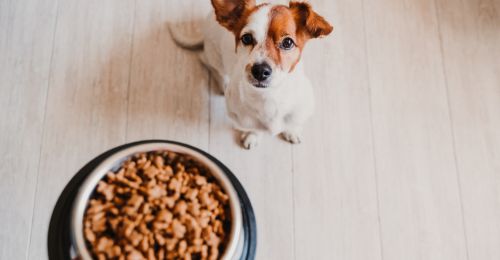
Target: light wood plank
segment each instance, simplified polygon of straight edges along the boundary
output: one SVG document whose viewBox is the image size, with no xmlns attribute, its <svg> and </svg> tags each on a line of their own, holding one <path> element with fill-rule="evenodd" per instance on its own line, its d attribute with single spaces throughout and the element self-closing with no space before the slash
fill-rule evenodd
<svg viewBox="0 0 500 260">
<path fill-rule="evenodd" d="M 33 228 L 29 253 L 29 259 L 45 259 L 47 255 L 47 230 L 53 207 L 61 191 L 73 175 L 88 161 L 105 150 L 124 142 L 125 136 L 128 80 L 129 80 L 132 26 L 134 19 L 134 1 L 60 1 L 56 31 L 54 53 L 47 106 L 45 128 L 43 139 L 40 169 L 35 202 Z"/>
<path fill-rule="evenodd" d="M 186 29 L 187 33 L 195 29 L 200 19 L 206 15 L 204 8 L 194 1 L 186 1 L 182 3 L 175 1 L 145 1 L 137 5 L 133 50 L 128 113 L 127 141 L 156 138 L 174 140 L 188 143 L 204 149 L 208 149 L 209 115 L 209 94 L 208 73 L 199 62 L 195 53 L 177 47 L 170 37 L 167 22 Z"/>
<path fill-rule="evenodd" d="M 378 180 L 382 242 L 384 259 L 466 259 L 466 248 L 457 175 L 453 153 L 453 143 L 447 104 L 445 82 L 441 67 L 441 57 L 434 1 L 427 0 L 416 1 L 378 0 L 364 2 L 364 13 L 366 20 L 368 60 L 369 64 L 375 153 Z"/>
<path fill-rule="evenodd" d="M 456 148 L 456 156 L 462 190 L 467 239 L 470 259 L 500 259 L 500 131 L 500 1 L 470 1 L 438 0 L 438 4 L 444 61 Z"/>
<path fill-rule="evenodd" d="M 0 179 L 0 222 L 4 224 L 0 232 L 0 259 L 26 259 L 32 221 L 33 203 L 39 163 L 41 139 L 46 97 L 54 28 L 56 17 L 56 2 L 34 1 L 0 1 L 0 118 Z"/>
<path fill-rule="evenodd" d="M 305 135 L 303 143 L 294 147 L 294 178 L 296 259 L 381 259 L 380 239 L 378 218 L 376 184 L 372 147 L 368 81 L 366 62 L 363 18 L 361 1 L 312 1 L 313 7 L 333 24 L 335 29 L 332 35 L 327 38 L 310 42 L 303 56 L 306 64 L 306 71 L 314 85 L 317 109 L 309 124 L 305 128 Z"/>
</svg>

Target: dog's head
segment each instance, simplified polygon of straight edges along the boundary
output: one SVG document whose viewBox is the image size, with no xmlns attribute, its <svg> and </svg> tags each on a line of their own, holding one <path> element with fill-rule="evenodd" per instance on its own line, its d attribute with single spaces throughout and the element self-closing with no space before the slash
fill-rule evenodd
<svg viewBox="0 0 500 260">
<path fill-rule="evenodd" d="M 291 1 L 289 6 L 264 4 L 256 5 L 255 0 L 211 0 L 214 8 L 217 21 L 235 35 L 236 45 L 236 51 L 248 82 L 256 88 L 265 88 L 277 85 L 289 73 L 293 72 L 295 67 L 300 60 L 302 51 L 308 39 L 323 37 L 331 33 L 333 28 L 325 19 L 312 10 L 308 3 Z"/>
</svg>

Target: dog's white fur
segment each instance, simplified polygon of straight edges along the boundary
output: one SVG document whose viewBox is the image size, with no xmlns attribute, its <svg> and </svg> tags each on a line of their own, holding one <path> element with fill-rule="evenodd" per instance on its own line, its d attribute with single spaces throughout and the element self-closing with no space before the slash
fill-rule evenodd
<svg viewBox="0 0 500 260">
<path fill-rule="evenodd" d="M 273 66 L 272 78 L 267 88 L 257 88 L 249 82 L 246 69 L 247 64 L 252 64 L 256 62 L 268 61 L 264 46 L 264 42 L 270 21 L 269 12 L 273 5 L 267 5 L 252 13 L 246 25 L 241 31 L 241 36 L 246 32 L 252 32 L 256 42 L 256 46 L 252 49 L 241 46 L 235 50 L 235 36 L 216 22 L 215 14 L 209 15 L 204 23 L 203 32 L 203 42 L 204 48 L 200 55 L 200 59 L 209 69 L 219 85 L 226 98 L 227 110 L 235 128 L 242 132 L 241 138 L 242 144 L 245 148 L 250 149 L 258 145 L 261 135 L 266 132 L 275 135 L 281 134 L 285 140 L 295 144 L 301 142 L 302 138 L 301 133 L 303 125 L 313 112 L 314 106 L 313 91 L 309 80 L 304 73 L 302 62 L 299 60 L 292 72 L 282 71 Z M 187 47 L 198 46 L 199 42 L 179 38 L 175 32 L 171 34 L 180 45 Z"/>
</svg>

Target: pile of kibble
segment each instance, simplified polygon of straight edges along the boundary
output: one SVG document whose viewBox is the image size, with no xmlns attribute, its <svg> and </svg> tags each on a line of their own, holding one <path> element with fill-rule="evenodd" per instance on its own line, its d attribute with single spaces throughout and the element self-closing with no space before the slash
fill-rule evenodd
<svg viewBox="0 0 500 260">
<path fill-rule="evenodd" d="M 189 156 L 166 151 L 136 154 L 122 164 L 121 168 L 114 172 L 109 172 L 104 179 L 100 181 L 90 200 L 84 216 L 84 234 L 88 247 L 95 258 L 100 259 L 218 259 L 226 246 L 231 224 L 230 217 L 229 198 L 206 167 Z"/>
</svg>

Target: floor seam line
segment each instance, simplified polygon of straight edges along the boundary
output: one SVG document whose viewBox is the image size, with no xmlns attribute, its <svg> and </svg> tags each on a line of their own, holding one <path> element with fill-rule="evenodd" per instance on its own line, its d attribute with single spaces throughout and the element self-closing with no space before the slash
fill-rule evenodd
<svg viewBox="0 0 500 260">
<path fill-rule="evenodd" d="M 42 123 L 42 131 L 40 135 L 40 146 L 38 156 L 38 162 L 36 178 L 35 185 L 35 190 L 33 196 L 32 212 L 31 215 L 29 232 L 28 237 L 28 242 L 26 250 L 26 259 L 29 259 L 30 252 L 32 240 L 32 234 L 35 218 L 35 211 L 36 199 L 38 192 L 38 185 L 40 173 L 40 170 L 42 159 L 43 144 L 45 139 L 45 134 L 47 117 L 48 109 L 48 99 L 50 90 L 51 82 L 51 77 L 53 70 L 53 63 L 55 48 L 55 42 L 58 22 L 59 16 L 59 7 L 60 1 L 58 0 L 56 3 L 56 15 L 53 27 L 52 44 L 52 49 L 50 57 L 48 74 L 47 81 L 47 89 L 45 94 L 44 103 L 44 111 Z"/>
<path fill-rule="evenodd" d="M 439 9 L 436 0 L 434 0 L 435 17 L 437 25 L 437 31 L 439 43 L 440 52 L 441 56 L 441 68 L 443 76 L 445 88 L 446 98 L 446 102 L 448 113 L 450 132 L 452 144 L 454 164 L 455 168 L 457 184 L 458 192 L 460 203 L 460 209 L 462 217 L 462 223 L 465 246 L 466 255 L 466 259 L 470 259 L 469 250 L 469 246 L 466 228 L 465 219 L 465 212 L 463 202 L 463 198 L 459 166 L 458 163 L 458 158 L 456 148 L 456 140 L 451 107 L 450 100 L 448 77 L 446 71 L 446 67 L 444 57 L 444 52 L 442 34 L 440 20 Z"/>
<path fill-rule="evenodd" d="M 294 151 L 294 147 L 290 147 L 290 155 L 292 162 L 292 241 L 293 255 L 293 259 L 297 259 L 296 241 L 294 240 L 296 239 L 295 232 L 295 223 L 296 225 L 295 218 L 295 165 L 294 161 L 295 161 Z"/>
<path fill-rule="evenodd" d="M 211 133 L 212 119 L 211 121 L 212 113 L 212 94 L 211 96 L 212 90 L 212 86 L 213 88 L 212 81 L 212 76 L 210 72 L 210 71 L 207 70 L 208 86 L 208 140 L 207 151 L 210 152 L 211 144 Z"/>
<path fill-rule="evenodd" d="M 132 27 L 132 31 L 130 47 L 129 56 L 130 54 L 129 61 L 129 65 L 128 82 L 126 95 L 127 105 L 126 109 L 125 128 L 125 142 L 129 141 L 128 140 L 128 136 L 130 105 L 130 97 L 131 79 L 133 63 L 134 46 L 135 36 L 136 25 L 137 19 L 136 21 L 137 5 L 137 0 L 135 0 L 134 3 L 134 13 Z"/>
<path fill-rule="evenodd" d="M 295 166 L 294 162 L 295 158 L 294 153 L 294 147 L 291 147 L 291 164 L 292 176 L 291 180 L 292 188 L 291 186 L 292 194 L 292 237 L 293 237 L 292 241 L 293 255 L 293 259 L 296 259 L 296 225 L 295 227 L 296 223 L 295 198 L 295 194 L 296 196 L 295 189 L 295 180 L 294 182 L 295 176 Z"/>
<path fill-rule="evenodd" d="M 370 71 L 368 51 L 368 38 L 366 26 L 367 25 L 365 16 L 366 16 L 364 0 L 361 1 L 362 9 L 363 24 L 364 44 L 364 53 L 366 64 L 365 69 L 367 77 L 368 106 L 370 118 L 370 134 L 372 150 L 373 169 L 373 173 L 375 178 L 375 186 L 376 198 L 378 229 L 379 237 L 380 259 L 383 260 L 384 258 L 383 240 L 382 231 L 382 224 L 380 212 L 381 212 L 380 206 L 379 183 L 377 163 L 376 148 L 374 121 L 373 105 L 372 98 L 372 93 Z"/>
</svg>

